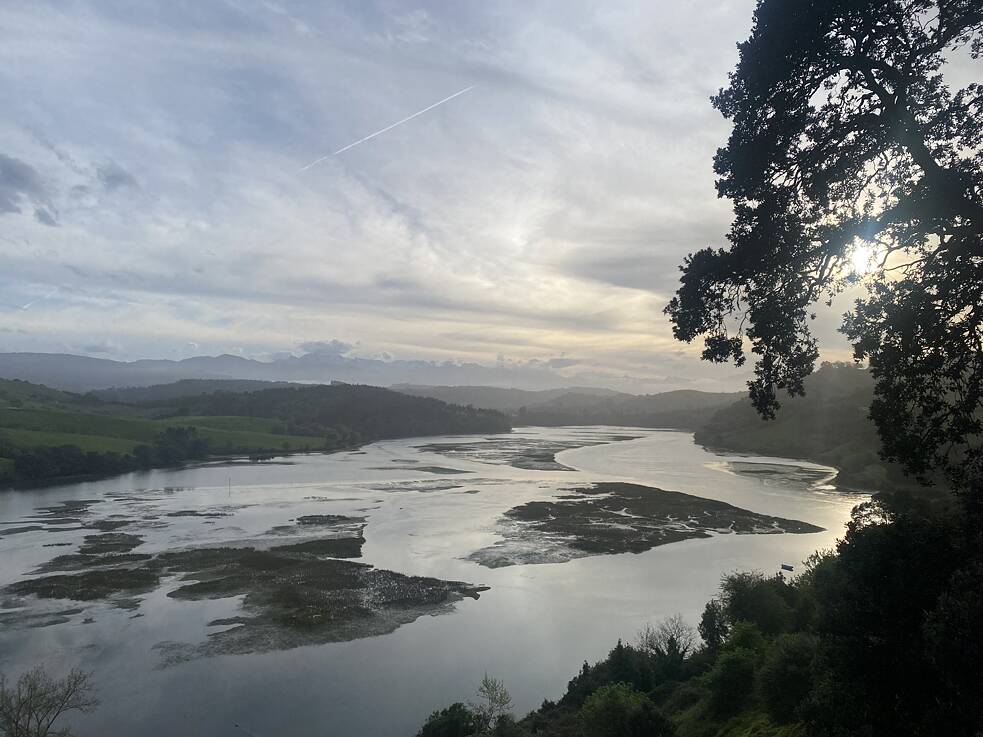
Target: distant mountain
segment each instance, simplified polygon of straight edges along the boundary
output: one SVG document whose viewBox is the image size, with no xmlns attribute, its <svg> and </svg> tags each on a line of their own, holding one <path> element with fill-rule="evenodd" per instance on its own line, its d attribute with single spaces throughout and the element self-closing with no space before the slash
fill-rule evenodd
<svg viewBox="0 0 983 737">
<path fill-rule="evenodd" d="M 289 356 L 269 361 L 260 361 L 232 355 L 201 356 L 178 360 L 145 359 L 127 362 L 67 354 L 39 353 L 0 353 L 0 378 L 25 380 L 44 384 L 50 387 L 80 392 L 119 387 L 142 387 L 188 379 L 227 379 L 327 384 L 332 381 L 381 386 L 400 384 L 423 385 L 482 385 L 500 387 L 520 387 L 527 390 L 555 389 L 565 383 L 564 377 L 546 365 L 488 366 L 475 363 L 438 362 L 414 360 L 387 360 L 352 357 L 333 351 L 316 351 L 299 356 Z"/>
<path fill-rule="evenodd" d="M 538 391 L 488 386 L 433 386 L 398 384 L 391 389 L 410 395 L 432 398 L 455 404 L 468 405 L 510 413 L 518 412 L 521 407 L 540 405 L 567 395 L 573 394 L 596 397 L 633 396 L 606 389 L 577 387 L 541 390 Z"/>
<path fill-rule="evenodd" d="M 694 430 L 704 424 L 718 410 L 734 403 L 741 395 L 737 393 L 712 393 L 689 390 L 681 390 L 649 395 L 635 395 L 603 389 L 578 387 L 539 391 L 530 391 L 481 386 L 450 387 L 446 386 L 416 386 L 396 385 L 393 389 L 418 396 L 426 396 L 448 402 L 502 411 L 512 415 L 519 424 L 552 426 L 579 424 L 602 424 L 676 428 Z"/>
</svg>

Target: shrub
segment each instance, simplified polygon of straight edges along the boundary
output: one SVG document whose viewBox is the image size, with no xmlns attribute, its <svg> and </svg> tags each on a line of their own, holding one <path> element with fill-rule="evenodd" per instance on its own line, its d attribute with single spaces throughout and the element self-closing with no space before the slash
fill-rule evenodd
<svg viewBox="0 0 983 737">
<path fill-rule="evenodd" d="M 711 693 L 710 707 L 719 716 L 728 716 L 740 710 L 753 688 L 756 656 L 753 652 L 742 648 L 738 648 L 722 653 L 708 676 L 707 683 Z"/>
<path fill-rule="evenodd" d="M 758 681 L 759 692 L 771 718 L 780 725 L 795 720 L 797 707 L 808 697 L 814 686 L 814 664 L 818 643 L 814 636 L 803 633 L 780 635 L 772 644 L 759 670 Z"/>
<path fill-rule="evenodd" d="M 417 737 L 469 737 L 477 732 L 479 728 L 478 721 L 475 715 L 465 704 L 458 702 L 442 710 L 433 712 L 418 732 Z"/>
<path fill-rule="evenodd" d="M 604 686 L 589 697 L 580 712 L 580 717 L 586 733 L 594 737 L 671 737 L 675 731 L 673 725 L 644 694 L 635 690 L 629 683 L 618 683 Z"/>
</svg>

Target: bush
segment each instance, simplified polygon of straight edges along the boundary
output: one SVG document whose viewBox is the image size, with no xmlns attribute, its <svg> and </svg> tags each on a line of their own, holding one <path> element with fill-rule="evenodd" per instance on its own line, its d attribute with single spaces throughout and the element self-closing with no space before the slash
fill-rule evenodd
<svg viewBox="0 0 983 737">
<path fill-rule="evenodd" d="M 618 683 L 605 686 L 598 690 L 588 698 L 580 712 L 580 717 L 586 733 L 594 737 L 671 737 L 674 733 L 673 725 L 644 694 L 635 690 L 629 683 Z"/>
<path fill-rule="evenodd" d="M 729 716 L 740 710 L 753 689 L 756 657 L 754 653 L 746 649 L 738 648 L 722 653 L 708 676 L 707 684 L 711 692 L 710 707 L 719 716 Z"/>
<path fill-rule="evenodd" d="M 732 623 L 743 621 L 754 622 L 764 634 L 776 634 L 789 630 L 795 618 L 794 613 L 789 601 L 795 594 L 795 590 L 779 578 L 765 578 L 759 573 L 745 572 L 730 575 L 725 578 L 722 585 L 723 603 L 727 618 Z"/>
<path fill-rule="evenodd" d="M 465 704 L 458 702 L 442 710 L 433 712 L 418 732 L 417 737 L 468 737 L 478 732 L 479 726 L 476 716 Z"/>
<path fill-rule="evenodd" d="M 781 635 L 773 642 L 759 671 L 758 680 L 759 692 L 771 718 L 779 724 L 785 724 L 795 720 L 797 707 L 809 696 L 814 686 L 814 661 L 818 647 L 818 640 L 812 635 L 801 633 Z"/>
<path fill-rule="evenodd" d="M 766 642 L 764 637 L 759 629 L 755 624 L 745 621 L 741 621 L 736 624 L 731 631 L 724 645 L 724 650 L 732 650 L 741 649 L 760 654 L 764 652 L 766 648 Z"/>
</svg>

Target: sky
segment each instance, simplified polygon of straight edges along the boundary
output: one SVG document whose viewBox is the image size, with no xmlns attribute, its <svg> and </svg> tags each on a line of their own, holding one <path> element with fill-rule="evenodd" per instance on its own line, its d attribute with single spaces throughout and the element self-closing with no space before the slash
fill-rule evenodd
<svg viewBox="0 0 983 737">
<path fill-rule="evenodd" d="M 663 308 L 676 287 L 683 256 L 707 245 L 723 245 L 732 209 L 715 195 L 712 155 L 727 137 L 728 124 L 708 103 L 737 59 L 735 44 L 749 34 L 751 0 L 676 2 L 392 2 L 312 0 L 101 0 L 4 0 L 0 13 L 0 351 L 59 351 L 125 360 L 230 353 L 262 359 L 304 351 L 304 345 L 338 341 L 355 357 L 550 366 L 562 383 L 628 386 L 647 392 L 678 388 L 736 389 L 748 378 L 745 370 L 700 363 L 699 348 L 674 342 Z M 827 358 L 847 358 L 835 307 L 818 325 Z M 336 151 L 465 89 L 464 93 L 336 155 Z"/>
</svg>

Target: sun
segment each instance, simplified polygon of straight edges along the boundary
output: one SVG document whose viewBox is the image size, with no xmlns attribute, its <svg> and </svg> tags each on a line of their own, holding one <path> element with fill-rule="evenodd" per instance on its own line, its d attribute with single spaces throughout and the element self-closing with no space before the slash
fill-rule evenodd
<svg viewBox="0 0 983 737">
<path fill-rule="evenodd" d="M 854 247 L 850 255 L 851 268 L 853 275 L 860 276 L 866 276 L 873 272 L 877 267 L 881 250 L 872 245 L 860 242 Z"/>
</svg>

